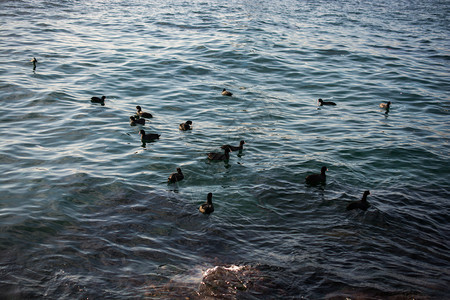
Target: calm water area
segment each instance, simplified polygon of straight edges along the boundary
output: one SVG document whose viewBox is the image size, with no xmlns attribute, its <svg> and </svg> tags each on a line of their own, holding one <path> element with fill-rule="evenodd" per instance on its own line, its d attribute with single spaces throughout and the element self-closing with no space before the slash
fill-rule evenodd
<svg viewBox="0 0 450 300">
<path fill-rule="evenodd" d="M 450 299 L 450 117 L 450 2 L 436 0 L 412 1 L 300 0 L 260 1 L 179 0 L 159 1 L 130 0 L 58 1 L 26 0 L 0 2 L 0 299 L 420 299 Z M 237 145 L 244 139 L 244 150 L 231 152 L 229 161 L 208 161 L 207 152 L 223 152 L 221 144 Z M 129 117 L 135 115 L 137 105 L 154 116 L 143 125 L 130 126 Z M 345 210 L 350 202 L 360 200 L 365 190 L 370 190 L 368 210 Z M 305 183 L 305 176 L 318 172 L 326 165 L 326 183 L 312 185 Z M 207 216 L 197 210 L 211 192 L 215 211 Z M 181 167 L 185 179 L 168 185 L 167 177 Z M 142 143 L 138 132 L 161 134 L 158 140 Z M 181 131 L 177 125 L 191 119 L 193 130 Z M 105 105 L 90 102 L 91 96 L 106 96 Z M 318 99 L 335 102 L 336 106 L 318 106 Z M 224 88 L 234 93 L 231 97 L 220 95 Z M 391 101 L 389 111 L 378 105 Z"/>
</svg>

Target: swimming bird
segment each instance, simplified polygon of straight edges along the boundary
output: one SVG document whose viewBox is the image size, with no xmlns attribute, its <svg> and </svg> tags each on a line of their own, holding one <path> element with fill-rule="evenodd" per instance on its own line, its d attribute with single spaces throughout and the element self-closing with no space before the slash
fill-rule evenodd
<svg viewBox="0 0 450 300">
<path fill-rule="evenodd" d="M 130 116 L 130 124 L 131 126 L 135 126 L 139 124 L 140 125 L 145 125 L 145 119 L 136 119 L 136 117 L 132 116 Z"/>
<path fill-rule="evenodd" d="M 143 112 L 140 106 L 136 106 L 137 114 L 139 117 L 146 118 L 150 118 L 154 117 L 149 113 L 145 112 Z"/>
<path fill-rule="evenodd" d="M 169 176 L 168 181 L 170 183 L 174 183 L 182 180 L 183 178 L 184 180 L 184 176 L 181 170 L 181 168 L 177 168 L 177 173 L 173 173 Z"/>
<path fill-rule="evenodd" d="M 179 129 L 181 130 L 185 130 L 184 131 L 192 129 L 191 127 L 192 123 L 193 122 L 189 120 L 184 123 L 182 123 L 179 125 Z"/>
<path fill-rule="evenodd" d="M 149 134 L 145 134 L 145 131 L 141 129 L 139 132 L 140 136 L 141 136 L 141 140 L 142 142 L 155 140 L 156 139 L 160 139 L 158 138 L 162 135 L 158 134 L 151 133 Z"/>
<path fill-rule="evenodd" d="M 36 58 L 34 56 L 32 60 L 31 58 L 31 62 L 33 63 L 33 70 L 37 69 L 36 68 L 37 62 L 38 62 Z"/>
<path fill-rule="evenodd" d="M 325 183 L 326 179 L 326 175 L 325 172 L 329 170 L 326 168 L 328 167 L 324 166 L 321 168 L 321 172 L 320 174 L 316 174 L 308 175 L 306 178 L 306 183 L 313 185 L 316 185 L 320 183 Z"/>
<path fill-rule="evenodd" d="M 386 103 L 381 103 L 380 102 L 379 107 L 383 109 L 388 110 L 390 109 L 391 102 L 389 101 Z"/>
<path fill-rule="evenodd" d="M 323 101 L 322 99 L 318 99 L 319 104 L 320 102 L 319 106 L 328 105 L 336 105 L 336 103 L 329 101 Z"/>
<path fill-rule="evenodd" d="M 232 93 L 228 91 L 224 88 L 221 94 L 224 96 L 232 96 L 233 94 Z"/>
<path fill-rule="evenodd" d="M 106 97 L 104 96 L 100 97 L 102 98 L 97 97 L 93 96 L 95 97 L 91 97 L 91 102 L 94 103 L 99 103 L 103 105 L 105 104 L 105 101 Z"/>
<path fill-rule="evenodd" d="M 229 148 L 232 151 L 241 151 L 243 150 L 243 146 L 245 143 L 244 139 L 243 141 L 242 139 L 239 146 L 223 145 L 220 147 L 223 149 Z"/>
<path fill-rule="evenodd" d="M 370 195 L 370 191 L 366 190 L 368 191 L 365 191 L 361 200 L 352 202 L 351 203 L 347 205 L 346 209 L 348 210 L 359 209 L 366 211 L 370 206 L 370 205 L 367 200 L 367 196 Z"/>
<path fill-rule="evenodd" d="M 232 150 L 228 147 L 224 149 L 225 151 L 225 153 L 216 153 L 214 152 L 208 153 L 208 159 L 215 161 L 219 161 L 228 160 L 229 158 L 229 152 Z"/>
<path fill-rule="evenodd" d="M 213 212 L 214 212 L 214 207 L 212 201 L 212 193 L 208 193 L 207 197 L 207 201 L 204 203 L 199 207 L 199 211 L 204 214 L 209 214 Z"/>
</svg>

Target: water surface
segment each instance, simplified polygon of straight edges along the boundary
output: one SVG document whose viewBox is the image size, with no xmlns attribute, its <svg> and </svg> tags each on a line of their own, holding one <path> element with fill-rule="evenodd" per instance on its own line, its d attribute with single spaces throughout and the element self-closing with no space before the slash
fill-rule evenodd
<svg viewBox="0 0 450 300">
<path fill-rule="evenodd" d="M 217 297 L 227 299 L 443 299 L 448 296 L 449 268 L 449 100 L 449 4 L 444 1 L 324 1 L 177 1 L 47 1 L 28 0 L 0 2 L 0 173 L 0 289 L 5 298 L 199 298 Z M 238 145 L 240 140 L 246 140 L 243 152 L 232 152 L 229 162 L 208 162 L 206 152 L 219 151 L 222 144 Z M 138 104 L 155 116 L 143 126 L 130 127 L 128 121 Z M 323 165 L 328 167 L 326 185 L 306 186 L 304 176 L 319 172 Z M 347 204 L 360 198 L 365 190 L 370 190 L 368 211 L 346 211 Z M 216 212 L 206 217 L 197 211 L 211 191 Z M 181 167 L 186 177 L 181 183 L 167 185 L 167 177 Z M 161 139 L 143 145 L 137 132 L 160 133 Z M 178 131 L 178 123 L 193 120 L 193 131 Z M 105 106 L 90 103 L 91 96 L 107 96 Z M 335 107 L 317 107 L 317 98 L 338 103 Z M 388 113 L 378 107 L 379 102 L 393 102 Z M 223 87 L 233 92 L 232 98 L 220 95 Z M 30 60 L 35 56 L 39 60 L 35 71 Z"/>
</svg>

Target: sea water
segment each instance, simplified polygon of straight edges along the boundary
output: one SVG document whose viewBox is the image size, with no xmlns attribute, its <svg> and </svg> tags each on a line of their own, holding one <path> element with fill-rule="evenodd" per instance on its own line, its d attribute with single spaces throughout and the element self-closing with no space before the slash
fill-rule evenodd
<svg viewBox="0 0 450 300">
<path fill-rule="evenodd" d="M 171 1 L 49 1 L 0 1 L 0 288 L 1 298 L 124 299 L 148 298 L 299 299 L 443 299 L 449 296 L 450 273 L 449 136 L 450 80 L 449 1 L 414 1 L 290 1 L 219 1 L 215 0 Z M 206 153 L 222 151 L 221 144 L 237 145 L 245 139 L 244 150 L 231 152 L 228 162 L 210 162 Z M 136 104 L 154 115 L 144 126 L 129 126 L 129 117 L 135 114 Z M 361 199 L 364 190 L 370 190 L 368 211 L 346 211 L 348 203 Z M 326 184 L 305 185 L 305 176 L 319 172 L 322 165 L 328 168 Z M 215 210 L 211 215 L 203 215 L 197 210 L 211 191 Z M 180 166 L 186 178 L 179 183 L 167 184 L 167 178 Z M 142 144 L 138 130 L 162 135 L 159 140 Z M 180 132 L 177 125 L 190 119 L 194 129 Z M 106 95 L 105 105 L 91 103 L 90 97 Z M 336 106 L 318 106 L 317 99 L 336 102 Z M 389 112 L 378 107 L 380 103 L 392 102 Z M 224 87 L 233 93 L 232 98 L 220 95 Z M 38 60 L 33 71 L 32 57 Z"/>
</svg>

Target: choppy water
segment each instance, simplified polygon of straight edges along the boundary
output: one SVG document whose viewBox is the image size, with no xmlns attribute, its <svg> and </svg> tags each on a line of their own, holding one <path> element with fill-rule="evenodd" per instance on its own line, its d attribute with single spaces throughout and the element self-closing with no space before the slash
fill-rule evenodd
<svg viewBox="0 0 450 300">
<path fill-rule="evenodd" d="M 419 1 L 241 1 L 27 1 L 0 1 L 0 262 L 0 298 L 72 298 L 117 299 L 134 298 L 317 299 L 443 299 L 448 297 L 450 277 L 449 133 L 450 84 L 449 1 Z M 128 117 L 134 114 L 136 104 L 155 115 L 142 129 L 161 134 L 160 140 L 142 145 L 137 132 L 142 128 L 129 126 Z M 232 152 L 228 163 L 208 163 L 205 155 L 226 143 L 237 145 L 241 139 L 247 141 L 242 153 Z M 309 186 L 303 181 L 306 175 L 318 172 L 323 164 L 329 168 L 326 185 Z M 345 211 L 347 203 L 360 199 L 364 190 L 371 190 L 369 211 Z M 201 215 L 197 209 L 211 191 L 216 212 L 209 216 Z M 167 178 L 179 166 L 186 176 L 179 184 L 167 185 Z M 190 119 L 195 127 L 189 132 L 178 131 L 178 124 Z M 338 103 L 336 107 L 317 108 L 318 97 Z M 105 106 L 90 103 L 90 96 L 107 95 Z M 378 107 L 379 102 L 393 102 L 388 114 Z M 233 97 L 223 97 L 220 93 L 224 87 L 233 92 Z M 33 56 L 39 60 L 35 72 L 30 60 Z"/>
</svg>

